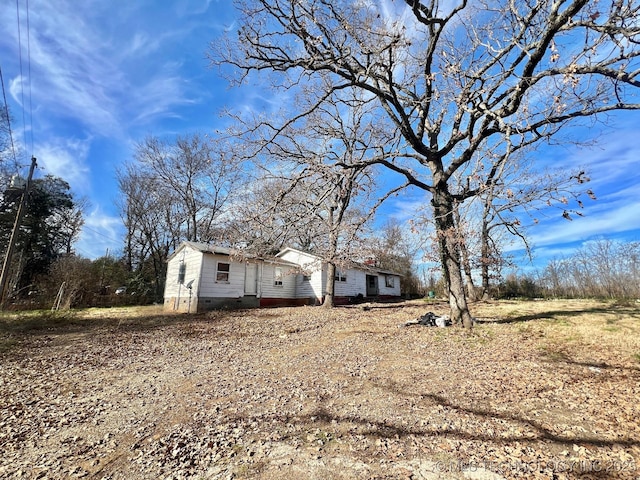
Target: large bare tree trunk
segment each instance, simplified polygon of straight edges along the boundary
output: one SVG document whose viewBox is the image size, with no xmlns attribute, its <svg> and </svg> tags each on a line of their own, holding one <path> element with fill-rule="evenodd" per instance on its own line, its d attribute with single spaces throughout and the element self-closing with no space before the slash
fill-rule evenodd
<svg viewBox="0 0 640 480">
<path fill-rule="evenodd" d="M 473 281 L 470 257 L 466 242 L 462 237 L 463 233 L 463 229 L 461 227 L 461 219 L 458 207 L 454 211 L 454 216 L 457 229 L 457 234 L 460 239 L 459 243 L 460 257 L 461 258 L 465 281 L 467 298 L 472 302 L 477 300 L 477 296 L 475 286 Z"/>
<path fill-rule="evenodd" d="M 329 238 L 329 255 L 330 259 L 327 264 L 327 275 L 325 287 L 323 307 L 328 308 L 333 308 L 335 297 L 335 282 L 336 266 L 334 260 L 336 256 L 337 252 L 338 238 L 334 221 L 335 221 L 334 214 L 334 208 L 330 207 L 328 210 Z"/>
<path fill-rule="evenodd" d="M 432 202 L 434 209 L 436 231 L 439 244 L 439 250 L 445 283 L 448 288 L 448 292 L 452 323 L 471 329 L 473 322 L 468 308 L 461 268 L 459 250 L 459 240 L 453 217 L 453 209 L 454 203 L 452 197 L 442 184 L 439 189 L 434 190 Z"/>
<path fill-rule="evenodd" d="M 485 300 L 489 298 L 490 284 L 490 274 L 491 254 L 489 242 L 490 242 L 490 234 L 488 225 L 486 219 L 486 213 L 483 217 L 481 236 L 481 275 L 482 295 L 482 299 Z"/>
<path fill-rule="evenodd" d="M 324 300 L 322 306 L 325 308 L 334 308 L 335 288 L 335 277 L 336 267 L 334 263 L 331 262 L 327 264 L 327 276 L 325 286 L 324 296 Z"/>
</svg>

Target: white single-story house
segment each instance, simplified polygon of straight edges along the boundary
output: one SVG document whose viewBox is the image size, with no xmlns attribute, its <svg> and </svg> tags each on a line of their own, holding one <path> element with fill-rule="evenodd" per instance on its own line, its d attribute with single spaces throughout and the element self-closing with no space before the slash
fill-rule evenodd
<svg viewBox="0 0 640 480">
<path fill-rule="evenodd" d="M 240 251 L 196 242 L 184 242 L 169 256 L 164 295 L 164 310 L 196 312 L 220 308 L 240 308 L 291 305 L 319 304 L 323 302 L 327 268 L 318 256 L 287 247 L 274 257 L 261 257 L 244 254 Z M 336 303 L 345 303 L 355 299 L 392 299 L 400 297 L 400 278 L 398 274 L 365 265 L 336 270 L 334 299 Z"/>
</svg>

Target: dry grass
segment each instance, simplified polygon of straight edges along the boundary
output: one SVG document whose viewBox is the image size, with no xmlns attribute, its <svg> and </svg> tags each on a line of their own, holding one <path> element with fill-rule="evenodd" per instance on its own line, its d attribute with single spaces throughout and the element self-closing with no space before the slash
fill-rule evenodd
<svg viewBox="0 0 640 480">
<path fill-rule="evenodd" d="M 1 397 L 0 446 L 7 453 L 0 463 L 0 476 L 13 477 L 22 471 L 25 478 L 284 478 L 609 478 L 636 479 L 640 474 L 640 405 L 640 305 L 591 301 L 511 302 L 476 303 L 472 312 L 480 319 L 474 331 L 401 325 L 428 310 L 444 314 L 445 304 L 415 302 L 332 309 L 306 307 L 220 312 L 198 315 L 167 315 L 156 309 L 135 308 L 92 310 L 63 314 L 6 315 L 0 318 Z"/>
</svg>

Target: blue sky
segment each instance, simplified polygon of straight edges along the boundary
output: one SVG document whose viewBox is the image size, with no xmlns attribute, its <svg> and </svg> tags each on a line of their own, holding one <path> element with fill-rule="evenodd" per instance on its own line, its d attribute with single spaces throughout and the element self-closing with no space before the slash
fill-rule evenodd
<svg viewBox="0 0 640 480">
<path fill-rule="evenodd" d="M 54 174 L 68 181 L 76 195 L 89 197 L 91 204 L 77 249 L 79 254 L 92 258 L 122 250 L 123 229 L 117 208 L 118 192 L 115 176 L 116 168 L 132 157 L 133 145 L 147 135 L 166 136 L 197 131 L 212 132 L 223 124 L 219 115 L 224 106 L 262 109 L 269 103 L 267 95 L 253 89 L 230 90 L 217 71 L 209 68 L 206 56 L 208 46 L 234 25 L 235 14 L 229 1 L 203 0 L 147 1 L 59 0 L 28 0 L 28 39 L 26 0 L 18 0 L 19 13 L 14 2 L 1 2 L 0 21 L 4 27 L 0 42 L 0 59 L 9 105 L 14 118 L 13 129 L 16 140 L 26 146 L 25 166 L 32 154 L 38 158 L 39 168 L 36 175 Z M 601 134 L 600 145 L 580 148 L 576 144 L 536 151 L 547 164 L 563 168 L 586 167 L 592 180 L 590 186 L 599 200 L 586 202 L 585 216 L 568 223 L 555 211 L 528 232 L 539 263 L 549 258 L 566 256 L 585 242 L 602 237 L 626 240 L 640 240 L 640 145 L 639 112 L 612 115 L 610 127 Z M 410 216 L 421 196 L 414 192 L 400 197 L 385 207 L 384 213 L 402 220 Z M 22 75 L 20 67 L 18 31 L 22 48 Z M 598 131 L 588 130 L 583 135 L 590 138 Z M 519 257 L 518 245 L 510 248 Z"/>
</svg>

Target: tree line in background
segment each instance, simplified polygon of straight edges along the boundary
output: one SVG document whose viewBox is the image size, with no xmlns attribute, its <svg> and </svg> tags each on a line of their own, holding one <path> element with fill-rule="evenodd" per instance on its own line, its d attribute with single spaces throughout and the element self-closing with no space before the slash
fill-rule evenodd
<svg viewBox="0 0 640 480">
<path fill-rule="evenodd" d="M 195 134 L 179 138 L 173 144 L 149 137 L 138 144 L 134 158 L 120 170 L 121 201 L 120 205 L 123 221 L 128 228 L 122 255 L 102 257 L 92 261 L 73 254 L 73 247 L 82 226 L 82 202 L 76 201 L 63 180 L 50 176 L 35 180 L 19 243 L 20 254 L 14 266 L 11 288 L 15 297 L 27 305 L 52 306 L 63 285 L 61 307 L 145 303 L 162 300 L 167 255 L 183 240 L 210 242 L 271 254 L 288 245 L 333 258 L 333 263 L 339 268 L 345 253 L 364 261 L 374 258 L 378 267 L 402 273 L 402 293 L 408 296 L 420 296 L 432 290 L 440 297 L 446 297 L 446 287 L 439 275 L 421 279 L 415 270 L 418 252 L 433 246 L 433 239 L 422 239 L 391 219 L 374 231 L 364 207 L 376 207 L 378 199 L 373 200 L 353 184 L 359 177 L 325 177 L 327 172 L 275 176 L 269 172 L 261 178 L 247 175 L 241 164 L 233 164 L 217 154 L 204 136 Z M 501 278 L 502 266 L 510 263 L 501 255 L 491 268 L 491 282 L 476 287 L 471 280 L 466 286 L 494 298 L 514 298 L 557 297 L 640 298 L 640 244 L 636 242 L 622 243 L 604 239 L 587 244 L 570 257 L 552 260 L 543 270 L 525 275 L 513 273 Z M 5 245 L 12 225 L 20 192 L 6 183 L 0 206 L 0 234 Z M 474 245 L 482 239 L 477 233 L 468 236 L 464 243 L 474 267 L 470 275 L 478 276 L 481 248 Z M 126 294 L 115 295 L 116 288 L 126 286 Z M 330 242 L 332 227 L 336 232 L 333 247 Z M 219 186 L 212 201 L 212 184 Z M 475 218 L 466 213 L 460 214 L 466 218 Z"/>
<path fill-rule="evenodd" d="M 417 295 L 420 287 L 413 269 L 415 253 L 403 238 L 400 225 L 389 223 L 374 235 L 373 226 L 374 214 L 381 199 L 373 198 L 373 179 L 371 173 L 352 169 L 337 171 L 319 161 L 300 170 L 293 168 L 271 168 L 287 160 L 289 166 L 302 164 L 302 159 L 317 158 L 343 150 L 335 146 L 340 141 L 354 152 L 355 131 L 343 128 L 332 148 L 327 141 L 321 154 L 310 147 L 321 148 L 308 133 L 303 137 L 299 132 L 291 132 L 291 143 L 271 152 L 275 160 L 270 166 L 238 153 L 239 146 L 197 133 L 178 137 L 172 142 L 149 136 L 136 146 L 134 158 L 119 171 L 118 178 L 121 194 L 120 211 L 127 230 L 124 255 L 129 270 L 140 272 L 149 282 L 153 297 L 159 301 L 163 295 L 167 257 L 183 241 L 205 242 L 234 248 L 240 253 L 265 256 L 272 255 L 287 246 L 315 253 L 334 268 L 347 267 L 350 260 L 364 261 L 374 259 L 379 267 L 401 272 L 404 276 L 403 287 L 407 294 Z M 328 298 L 332 298 L 332 285 L 327 285 Z"/>
<path fill-rule="evenodd" d="M 14 261 L 11 286 L 13 298 L 28 306 L 48 306 L 57 303 L 62 307 L 146 303 L 162 300 L 167 257 L 183 240 L 210 242 L 269 255 L 288 245 L 318 254 L 339 268 L 347 256 L 364 261 L 374 260 L 377 266 L 402 274 L 402 293 L 407 296 L 420 296 L 432 290 L 440 297 L 446 297 L 446 286 L 438 274 L 428 279 L 418 276 L 415 262 L 421 253 L 429 260 L 434 243 L 432 234 L 424 238 L 391 219 L 375 230 L 373 213 L 384 199 L 373 196 L 374 179 L 354 169 L 337 176 L 323 166 L 274 174 L 264 166 L 248 165 L 222 153 L 214 141 L 201 134 L 191 134 L 169 142 L 150 137 L 137 144 L 133 159 L 121 168 L 118 175 L 121 194 L 120 210 L 127 231 L 122 255 L 102 257 L 92 261 L 75 255 L 72 247 L 81 230 L 86 203 L 75 199 L 65 181 L 50 175 L 34 180 L 18 243 L 20 253 Z M 458 212 L 458 222 L 466 228 L 459 233 L 470 268 L 469 277 L 482 273 L 479 287 L 471 279 L 466 283 L 470 297 L 479 298 L 482 294 L 499 298 L 569 297 L 640 298 L 640 244 L 602 240 L 589 243 L 569 258 L 552 260 L 541 272 L 526 275 L 510 274 L 502 280 L 502 269 L 509 263 L 497 247 L 501 239 L 489 235 L 496 261 L 483 263 L 491 273 L 486 284 L 481 266 L 483 216 L 471 211 Z M 6 245 L 22 190 L 10 184 L 9 170 L 3 162 L 3 192 L 0 204 L 0 236 Z M 125 294 L 115 295 L 116 288 L 125 286 Z M 305 150 L 299 158 L 307 158 L 311 153 Z M 470 228 L 475 219 L 481 227 Z M 304 144 L 311 144 L 307 133 Z"/>
<path fill-rule="evenodd" d="M 510 273 L 494 290 L 496 296 L 502 298 L 592 298 L 615 299 L 640 299 L 640 242 L 620 242 L 607 239 L 600 239 L 586 244 L 569 257 L 551 260 L 542 270 L 527 274 Z"/>
<path fill-rule="evenodd" d="M 256 164 L 249 165 L 238 155 L 226 154 L 220 142 L 195 132 L 172 141 L 149 137 L 138 143 L 132 159 L 119 169 L 117 177 L 121 194 L 119 208 L 126 231 L 122 254 L 108 255 L 92 261 L 75 254 L 73 246 L 82 228 L 87 202 L 75 198 L 65 180 L 49 175 L 32 182 L 11 268 L 7 299 L 13 306 L 40 307 L 54 305 L 63 307 L 142 303 L 162 300 L 168 255 L 183 241 L 214 243 L 261 255 L 271 255 L 286 245 L 321 254 L 336 266 L 344 266 L 345 251 L 361 260 L 375 258 L 377 266 L 403 273 L 403 291 L 417 296 L 420 286 L 413 269 L 415 252 L 403 238 L 400 225 L 389 222 L 375 236 L 370 228 L 375 208 L 363 211 L 364 204 L 353 199 L 369 196 L 371 177 L 357 173 L 341 176 L 322 168 L 303 176 L 272 175 Z M 20 200 L 25 192 L 24 180 L 14 174 L 19 170 L 4 150 L 1 158 L 0 237 L 4 246 L 8 244 Z M 127 293 L 117 295 L 115 291 L 123 286 Z M 367 249 L 357 249 L 366 240 Z"/>
</svg>

